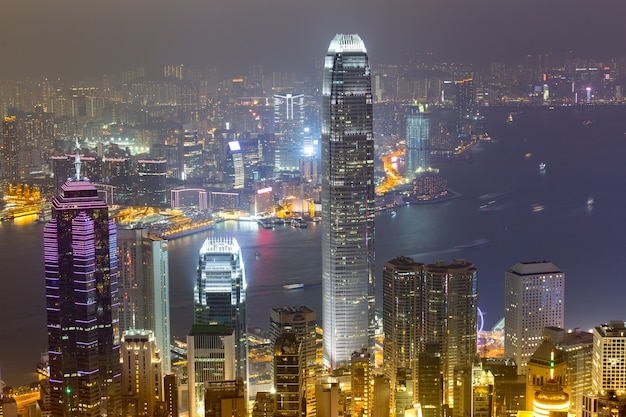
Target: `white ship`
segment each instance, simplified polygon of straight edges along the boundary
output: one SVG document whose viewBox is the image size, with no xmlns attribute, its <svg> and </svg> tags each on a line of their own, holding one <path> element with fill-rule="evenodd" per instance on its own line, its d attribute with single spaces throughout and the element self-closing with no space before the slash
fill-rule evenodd
<svg viewBox="0 0 626 417">
<path fill-rule="evenodd" d="M 304 284 L 302 283 L 294 283 L 290 284 L 287 284 L 283 285 L 283 288 L 287 290 L 293 290 L 300 289 L 304 287 Z"/>
</svg>

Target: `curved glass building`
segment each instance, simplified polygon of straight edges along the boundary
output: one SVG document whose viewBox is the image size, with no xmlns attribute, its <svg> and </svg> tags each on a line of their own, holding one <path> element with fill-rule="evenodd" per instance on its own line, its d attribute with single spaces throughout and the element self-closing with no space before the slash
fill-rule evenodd
<svg viewBox="0 0 626 417">
<path fill-rule="evenodd" d="M 199 252 L 196 284 L 194 290 L 194 324 L 188 336 L 189 390 L 190 416 L 204 415 L 204 383 L 208 381 L 240 380 L 247 392 L 248 380 L 248 348 L 247 337 L 246 280 L 241 247 L 235 238 L 214 236 L 206 239 Z"/>
<path fill-rule="evenodd" d="M 349 363 L 352 353 L 373 346 L 374 300 L 374 215 L 375 203 L 374 180 L 374 141 L 372 123 L 372 101 L 370 68 L 366 48 L 360 36 L 339 34 L 331 42 L 325 60 L 323 79 L 322 122 L 322 269 L 324 348 L 324 363 L 332 368 Z"/>
</svg>

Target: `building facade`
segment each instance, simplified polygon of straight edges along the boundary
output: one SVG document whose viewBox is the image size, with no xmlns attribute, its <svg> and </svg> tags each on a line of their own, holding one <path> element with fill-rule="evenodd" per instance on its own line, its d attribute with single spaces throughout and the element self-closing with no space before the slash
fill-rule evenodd
<svg viewBox="0 0 626 417">
<path fill-rule="evenodd" d="M 477 347 L 477 321 L 478 307 L 477 280 L 478 272 L 476 267 L 471 263 L 463 259 L 454 259 L 450 264 L 445 261 L 440 261 L 424 266 L 424 309 L 425 313 L 424 324 L 424 340 L 429 343 L 438 343 L 441 350 L 441 362 L 443 381 L 443 403 L 454 410 L 454 416 L 461 415 L 462 407 L 455 407 L 454 396 L 455 386 L 460 385 L 455 382 L 465 376 L 465 381 L 470 381 L 471 369 L 476 359 Z"/>
<path fill-rule="evenodd" d="M 244 265 L 240 246 L 235 238 L 227 237 L 211 237 L 206 239 L 200 250 L 196 284 L 194 290 L 194 328 L 201 329 L 193 332 L 201 336 L 199 340 L 212 346 L 212 349 L 231 349 L 224 346 L 228 339 L 232 339 L 232 351 L 224 354 L 232 354 L 234 367 L 232 376 L 225 375 L 224 379 L 241 380 L 247 393 L 248 369 L 247 313 L 246 304 L 246 282 Z M 199 390 L 196 397 L 197 405 L 201 405 L 203 392 Z M 195 380 L 195 385 L 200 389 L 204 381 L 200 378 Z M 216 366 L 221 367 L 225 366 L 219 361 L 214 361 Z M 199 352 L 197 358 L 203 353 Z"/>
<path fill-rule="evenodd" d="M 352 352 L 373 347 L 374 326 L 374 223 L 375 211 L 374 174 L 374 148 L 371 76 L 367 52 L 363 40 L 357 35 L 336 35 L 331 42 L 325 59 L 323 79 L 322 124 L 322 289 L 323 298 L 324 356 L 325 364 L 332 368 L 349 363 Z"/>
<path fill-rule="evenodd" d="M 385 335 L 383 349 L 383 361 L 385 376 L 389 379 L 391 388 L 390 405 L 395 408 L 396 400 L 397 385 L 412 381 L 413 385 L 402 391 L 412 393 L 411 403 L 418 403 L 417 377 L 418 373 L 418 355 L 422 352 L 424 308 L 423 285 L 424 278 L 423 265 L 407 257 L 397 257 L 387 262 L 383 268 L 383 331 Z"/>
<path fill-rule="evenodd" d="M 123 415 L 150 416 L 154 414 L 157 403 L 163 401 L 163 376 L 161 360 L 161 353 L 158 348 L 152 330 L 130 330 L 123 332 L 121 347 L 122 387 Z"/>
<path fill-rule="evenodd" d="M 406 117 L 406 153 L 405 157 L 406 163 L 406 179 L 410 181 L 415 177 L 416 172 L 420 171 L 424 171 L 429 168 L 430 150 L 430 132 L 431 114 L 426 103 L 417 105 L 408 106 Z"/>
<path fill-rule="evenodd" d="M 61 186 L 61 194 L 52 201 L 52 218 L 44 227 L 44 255 L 46 287 L 47 318 L 51 397 L 51 414 L 55 416 L 117 416 L 121 411 L 121 385 L 118 314 L 116 231 L 114 223 L 109 217 L 107 205 L 99 198 L 95 187 L 80 174 L 80 157 L 76 155 L 76 175 Z"/>
<path fill-rule="evenodd" d="M 133 229 L 121 228 L 118 224 L 117 235 L 117 241 L 120 302 L 120 332 L 135 329 L 143 329 L 153 331 L 157 346 L 161 354 L 162 373 L 167 374 L 171 372 L 170 344 L 171 340 L 169 305 L 169 268 L 168 241 L 149 234 L 146 229 L 137 228 Z"/>
<path fill-rule="evenodd" d="M 612 321 L 609 323 L 598 326 L 593 329 L 593 349 L 592 372 L 592 390 L 597 393 L 604 395 L 610 391 L 623 392 L 626 390 L 626 346 L 626 324 L 622 321 Z"/>
<path fill-rule="evenodd" d="M 557 266 L 550 262 L 543 261 L 539 262 L 519 262 L 505 273 L 505 357 L 514 358 L 518 365 L 518 374 L 526 374 L 526 365 L 530 357 L 543 341 L 543 329 L 550 326 L 559 327 L 564 327 L 564 283 L 565 275 Z"/>
<path fill-rule="evenodd" d="M 276 171 L 297 169 L 299 158 L 303 151 L 304 125 L 305 120 L 304 103 L 304 94 L 274 94 L 274 126 L 276 142 L 275 155 L 275 169 Z"/>
</svg>

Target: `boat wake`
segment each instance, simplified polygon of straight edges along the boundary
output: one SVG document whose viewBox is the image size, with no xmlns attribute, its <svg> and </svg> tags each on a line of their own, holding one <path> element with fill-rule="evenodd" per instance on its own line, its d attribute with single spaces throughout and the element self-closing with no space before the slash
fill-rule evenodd
<svg viewBox="0 0 626 417">
<path fill-rule="evenodd" d="M 466 249 L 479 247 L 484 245 L 488 243 L 488 240 L 483 238 L 479 238 L 481 239 L 476 239 L 472 241 L 462 244 L 458 245 L 453 248 L 457 249 Z"/>
<path fill-rule="evenodd" d="M 505 187 L 505 188 L 495 192 L 487 194 L 484 194 L 478 197 L 480 201 L 481 200 L 493 200 L 494 198 L 502 196 L 510 193 L 514 190 L 512 186 L 510 186 Z"/>
</svg>

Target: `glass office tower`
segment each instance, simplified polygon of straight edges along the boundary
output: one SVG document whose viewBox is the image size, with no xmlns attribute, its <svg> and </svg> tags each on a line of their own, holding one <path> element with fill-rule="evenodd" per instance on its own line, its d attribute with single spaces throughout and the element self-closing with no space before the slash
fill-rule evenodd
<svg viewBox="0 0 626 417">
<path fill-rule="evenodd" d="M 94 416 L 119 415 L 121 411 L 121 380 L 118 321 L 117 282 L 116 227 L 109 217 L 107 204 L 100 199 L 96 188 L 80 174 L 80 157 L 76 155 L 76 175 L 61 186 L 61 194 L 52 201 L 52 218 L 44 227 L 44 255 L 46 290 L 48 345 L 50 373 L 50 413 L 54 416 Z"/>
<path fill-rule="evenodd" d="M 240 380 L 247 393 L 248 371 L 248 346 L 247 339 L 246 284 L 245 273 L 241 249 L 236 239 L 231 237 L 208 237 L 200 250 L 196 284 L 194 290 L 194 325 L 188 337 L 188 348 L 190 399 L 190 416 L 203 415 L 196 410 L 203 410 L 204 392 L 204 383 L 208 381 L 231 379 Z"/>
<path fill-rule="evenodd" d="M 431 115 L 427 104 L 420 104 L 408 106 L 406 118 L 406 177 L 409 181 L 414 179 L 416 172 L 426 171 L 429 167 L 430 147 L 430 129 Z"/>
<path fill-rule="evenodd" d="M 373 347 L 374 297 L 374 206 L 375 202 L 374 183 L 374 141 L 372 123 L 372 108 L 371 75 L 365 45 L 358 35 L 347 35 L 339 34 L 332 40 L 325 58 L 323 81 L 322 124 L 322 271 L 324 350 L 324 363 L 332 368 L 349 363 L 352 352 Z"/>
</svg>

